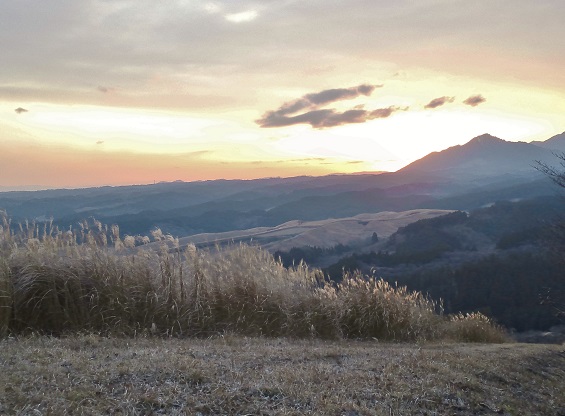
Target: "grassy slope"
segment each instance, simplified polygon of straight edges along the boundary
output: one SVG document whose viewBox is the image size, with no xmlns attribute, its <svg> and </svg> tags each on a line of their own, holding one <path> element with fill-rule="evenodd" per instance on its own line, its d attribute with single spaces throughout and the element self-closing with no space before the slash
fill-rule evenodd
<svg viewBox="0 0 565 416">
<path fill-rule="evenodd" d="M 89 335 L 64 338 L 32 337 L 0 340 L 0 414 L 219 414 L 288 415 L 311 414 L 325 415 L 474 414 L 530 414 L 561 415 L 565 413 L 565 351 L 563 346 L 516 344 L 490 345 L 450 344 L 383 344 L 372 342 L 269 339 L 226 336 L 208 339 L 108 338 Z"/>
</svg>

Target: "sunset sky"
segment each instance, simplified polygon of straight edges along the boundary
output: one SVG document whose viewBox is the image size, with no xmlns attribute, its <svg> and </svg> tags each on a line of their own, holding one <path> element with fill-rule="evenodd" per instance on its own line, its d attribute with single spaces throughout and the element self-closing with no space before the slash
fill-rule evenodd
<svg viewBox="0 0 565 416">
<path fill-rule="evenodd" d="M 563 0 L 423 0 L 415 1 L 347 0 L 207 1 L 179 0 L 5 0 L 0 7 L 0 190 L 154 183 L 162 181 L 309 175 L 395 170 L 429 153 L 465 142 L 486 132 L 511 141 L 545 140 L 565 130 L 565 9 Z"/>
</svg>

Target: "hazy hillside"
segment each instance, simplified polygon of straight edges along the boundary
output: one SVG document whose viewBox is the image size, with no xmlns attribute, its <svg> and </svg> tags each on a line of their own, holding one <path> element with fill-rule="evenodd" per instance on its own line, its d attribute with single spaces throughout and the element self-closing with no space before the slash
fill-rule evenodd
<svg viewBox="0 0 565 416">
<path fill-rule="evenodd" d="M 548 240 L 551 236 L 552 224 L 563 219 L 563 197 L 553 196 L 515 202 L 501 201 L 489 207 L 466 213 L 461 211 L 415 222 L 401 228 L 387 239 L 381 239 L 378 244 L 367 243 L 366 248 L 358 247 L 342 255 L 342 259 L 326 269 L 327 273 L 334 278 L 339 277 L 343 269 L 348 270 L 360 269 L 366 272 L 376 270 L 377 275 L 391 281 L 406 285 L 411 289 L 427 292 L 435 299 L 443 299 L 447 312 L 480 310 L 508 327 L 523 330 L 534 328 L 545 329 L 560 322 L 551 304 L 542 304 L 542 300 L 548 297 L 562 296 L 565 292 L 562 264 L 547 248 Z M 300 255 L 309 252 L 308 248 L 293 249 L 294 258 L 290 259 L 283 254 L 287 261 L 300 262 Z M 323 263 L 324 259 L 320 257 L 316 261 Z"/>
<path fill-rule="evenodd" d="M 208 181 L 160 183 L 151 185 L 34 191 L 0 192 L 0 208 L 6 210 L 16 219 L 31 219 L 39 217 L 52 217 L 56 220 L 67 217 L 74 219 L 91 215 L 105 217 L 154 211 L 169 211 L 191 207 L 199 207 L 201 213 L 218 207 L 225 208 L 229 203 L 238 202 L 245 210 L 258 205 L 261 207 L 299 199 L 307 195 L 322 195 L 351 190 L 366 189 L 371 186 L 377 174 L 365 175 L 332 175 L 321 177 L 270 178 L 251 180 L 212 180 Z"/>
</svg>

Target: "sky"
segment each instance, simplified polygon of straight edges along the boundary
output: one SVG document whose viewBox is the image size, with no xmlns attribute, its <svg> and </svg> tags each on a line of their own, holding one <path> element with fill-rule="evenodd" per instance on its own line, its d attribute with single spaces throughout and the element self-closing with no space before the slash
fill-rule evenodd
<svg viewBox="0 0 565 416">
<path fill-rule="evenodd" d="M 545 140 L 565 130 L 565 7 L 561 0 L 421 0 L 417 1 L 347 0 L 264 0 L 260 1 L 126 0 L 5 0 L 0 10 L 0 190 L 81 187 L 154 183 L 159 181 L 276 177 L 383 171 L 394 171 L 431 152 L 464 143 L 485 132 L 510 141 Z"/>
</svg>

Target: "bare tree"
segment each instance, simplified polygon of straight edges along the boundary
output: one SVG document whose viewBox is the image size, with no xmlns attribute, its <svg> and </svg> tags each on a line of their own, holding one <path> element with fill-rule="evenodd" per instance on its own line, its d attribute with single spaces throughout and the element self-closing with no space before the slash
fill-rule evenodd
<svg viewBox="0 0 565 416">
<path fill-rule="evenodd" d="M 562 217 L 551 225 L 547 239 L 549 248 L 559 263 L 565 266 L 565 218 Z M 537 160 L 537 170 L 543 173 L 551 179 L 556 184 L 560 187 L 565 189 L 565 152 L 563 153 L 553 153 L 559 160 L 559 167 L 552 166 Z M 552 305 L 556 310 L 559 316 L 565 317 L 565 290 L 553 290 L 549 287 L 546 302 Z M 565 280 L 565 271 L 562 278 Z"/>
<path fill-rule="evenodd" d="M 565 263 L 565 218 L 562 217 L 552 225 L 548 240 L 551 249 L 557 254 L 559 259 Z M 543 173 L 561 188 L 565 189 L 565 152 L 563 153 L 553 153 L 558 158 L 560 167 L 551 166 L 544 162 L 537 161 L 537 170 Z"/>
<path fill-rule="evenodd" d="M 565 188 L 565 153 L 553 153 L 559 160 L 560 168 L 548 165 L 544 162 L 538 161 L 537 160 L 536 165 L 537 170 L 545 174 L 555 183 L 560 187 Z"/>
</svg>

